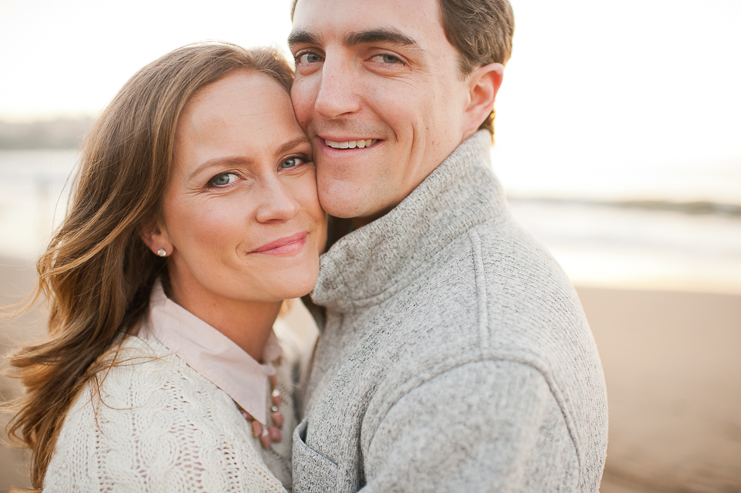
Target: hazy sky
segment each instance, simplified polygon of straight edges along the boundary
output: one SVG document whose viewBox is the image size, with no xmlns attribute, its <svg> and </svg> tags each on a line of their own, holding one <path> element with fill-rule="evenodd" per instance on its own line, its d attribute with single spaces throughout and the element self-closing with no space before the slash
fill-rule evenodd
<svg viewBox="0 0 741 493">
<path fill-rule="evenodd" d="M 247 46 L 276 43 L 283 48 L 290 28 L 289 5 L 287 1 L 275 0 L 252 1 L 130 0 L 123 2 L 92 0 L 0 0 L 0 69 L 2 73 L 0 97 L 0 118 L 24 119 L 55 114 L 95 113 L 101 109 L 139 68 L 171 50 L 188 43 L 209 39 L 223 40 Z"/>
<path fill-rule="evenodd" d="M 514 55 L 505 72 L 505 81 L 498 98 L 497 143 L 500 154 L 530 179 L 535 168 L 544 181 L 558 180 L 560 167 L 588 171 L 595 161 L 617 176 L 622 165 L 639 170 L 643 163 L 671 166 L 687 161 L 726 159 L 741 161 L 741 0 L 624 0 L 619 3 L 595 0 L 512 0 L 517 22 Z M 220 39 L 244 45 L 276 44 L 283 48 L 290 28 L 288 0 L 199 1 L 139 0 L 116 2 L 93 0 L 0 0 L 0 119 L 19 120 L 99 111 L 135 71 L 150 61 L 183 44 L 206 39 Z"/>
</svg>

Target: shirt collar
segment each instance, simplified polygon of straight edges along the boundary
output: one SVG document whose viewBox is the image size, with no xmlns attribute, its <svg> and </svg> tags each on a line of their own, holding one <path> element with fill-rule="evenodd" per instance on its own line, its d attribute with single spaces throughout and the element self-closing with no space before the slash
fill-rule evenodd
<svg viewBox="0 0 741 493">
<path fill-rule="evenodd" d="M 138 335 L 146 340 L 154 339 L 165 346 L 183 360 L 191 367 L 224 391 L 246 411 L 261 423 L 266 425 L 268 394 L 269 390 L 268 376 L 275 374 L 275 369 L 269 364 L 279 359 L 283 353 L 273 330 L 269 335 L 263 355 L 266 364 L 259 363 L 226 336 L 167 297 L 158 278 L 153 288 L 150 299 L 149 313 Z"/>
<path fill-rule="evenodd" d="M 452 241 L 478 224 L 505 213 L 507 207 L 502 188 L 492 171 L 490 162 L 491 136 L 487 130 L 481 130 L 458 146 L 431 174 L 398 205 L 384 216 L 342 237 L 321 257 L 319 277 L 311 296 L 317 305 L 345 313 L 380 303 L 408 285 L 424 270 L 428 268 L 433 257 Z"/>
</svg>

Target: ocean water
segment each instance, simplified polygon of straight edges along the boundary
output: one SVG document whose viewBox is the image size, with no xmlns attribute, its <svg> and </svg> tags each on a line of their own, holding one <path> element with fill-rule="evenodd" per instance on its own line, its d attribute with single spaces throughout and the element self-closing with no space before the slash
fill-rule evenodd
<svg viewBox="0 0 741 493">
<path fill-rule="evenodd" d="M 690 203 L 684 206 L 671 203 L 663 210 L 639 208 L 621 203 L 589 203 L 565 200 L 510 199 L 510 207 L 516 217 L 550 250 L 573 281 L 578 284 L 594 286 L 741 293 L 741 214 L 717 212 L 712 213 L 696 212 Z"/>
<path fill-rule="evenodd" d="M 64 217 L 69 188 L 65 186 L 75 163 L 77 150 L 30 150 L 28 151 L 0 151 L 0 256 L 13 257 L 23 259 L 34 259 L 44 250 L 50 239 L 53 230 Z"/>
<path fill-rule="evenodd" d="M 494 166 L 508 193 L 512 212 L 553 254 L 573 281 L 582 285 L 710 291 L 741 293 L 741 163 L 729 160 L 668 168 L 664 166 L 625 168 L 611 178 L 602 171 L 589 174 L 588 170 L 578 173 L 579 179 L 568 180 L 568 171 L 543 170 L 538 174 L 494 151 Z M 0 256 L 33 260 L 45 248 L 54 229 L 64 216 L 76 154 L 75 150 L 0 151 Z"/>
</svg>

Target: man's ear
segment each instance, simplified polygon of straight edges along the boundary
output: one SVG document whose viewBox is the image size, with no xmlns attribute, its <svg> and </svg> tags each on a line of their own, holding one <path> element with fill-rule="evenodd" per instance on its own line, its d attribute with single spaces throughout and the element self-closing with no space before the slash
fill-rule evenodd
<svg viewBox="0 0 741 493">
<path fill-rule="evenodd" d="M 152 252 L 158 256 L 168 256 L 172 253 L 174 248 L 167 234 L 166 228 L 157 221 L 151 221 L 144 224 L 139 231 L 139 235 L 142 240 Z M 161 251 L 166 253 L 163 255 Z"/>
<path fill-rule="evenodd" d="M 501 63 L 492 63 L 478 68 L 469 75 L 469 102 L 465 112 L 464 126 L 463 131 L 464 139 L 472 135 L 486 119 L 493 109 L 494 103 L 499 89 L 502 83 L 504 67 Z"/>
</svg>

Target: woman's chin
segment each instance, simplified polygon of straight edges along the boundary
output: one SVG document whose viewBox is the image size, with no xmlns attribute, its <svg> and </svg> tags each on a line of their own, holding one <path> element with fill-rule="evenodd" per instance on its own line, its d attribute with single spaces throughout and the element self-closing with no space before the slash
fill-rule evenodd
<svg viewBox="0 0 741 493">
<path fill-rule="evenodd" d="M 318 274 L 317 270 L 313 269 L 309 271 L 304 271 L 285 273 L 273 280 L 271 288 L 266 289 L 266 291 L 272 292 L 277 299 L 288 299 L 299 298 L 311 292 L 315 286 Z"/>
</svg>

